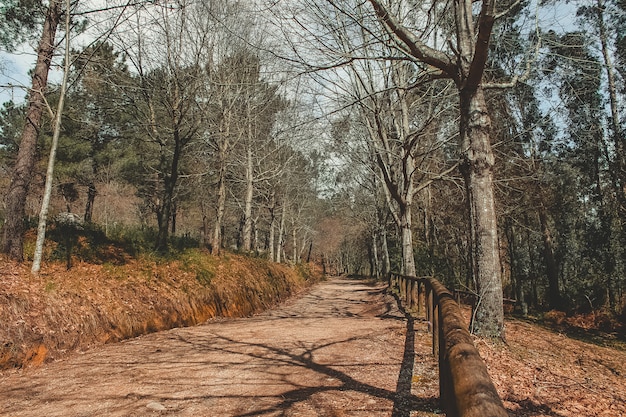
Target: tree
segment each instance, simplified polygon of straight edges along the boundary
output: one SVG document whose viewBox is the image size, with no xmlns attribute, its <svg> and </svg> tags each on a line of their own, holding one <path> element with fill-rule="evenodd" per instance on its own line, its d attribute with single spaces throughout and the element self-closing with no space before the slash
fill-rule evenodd
<svg viewBox="0 0 626 417">
<path fill-rule="evenodd" d="M 143 8 L 136 16 L 136 26 L 132 28 L 136 35 L 135 44 L 125 52 L 136 72 L 132 85 L 126 86 L 125 93 L 138 129 L 134 133 L 137 148 L 142 152 L 126 172 L 139 184 L 139 192 L 147 205 L 157 218 L 157 234 L 154 248 L 161 253 L 168 250 L 170 227 L 174 218 L 179 189 L 179 180 L 184 171 L 184 165 L 194 142 L 200 139 L 205 128 L 206 113 L 204 92 L 206 84 L 206 64 L 211 58 L 211 39 L 203 32 L 208 24 L 206 15 L 200 12 L 203 5 L 190 1 L 173 4 L 156 5 L 143 13 Z M 154 50 L 155 42 L 160 42 L 166 50 Z"/>
<path fill-rule="evenodd" d="M 53 175 L 57 149 L 61 128 L 61 123 L 71 64 L 70 59 L 71 19 L 70 4 L 70 0 L 66 0 L 65 7 L 65 49 L 62 81 L 60 88 L 59 99 L 54 119 L 53 136 L 46 174 L 46 180 L 39 218 L 36 243 L 31 271 L 33 275 L 37 275 L 40 270 L 47 223 L 47 218 L 52 190 Z"/>
<path fill-rule="evenodd" d="M 76 77 L 69 95 L 66 114 L 63 124 L 68 133 L 65 145 L 59 152 L 59 170 L 68 181 L 86 187 L 87 191 L 84 214 L 85 223 L 92 222 L 94 209 L 98 192 L 98 184 L 107 181 L 105 172 L 109 167 L 122 165 L 125 153 L 131 152 L 130 141 L 125 141 L 131 130 L 129 100 L 125 99 L 124 89 L 131 85 L 131 78 L 121 53 L 116 51 L 110 43 L 97 43 L 75 53 L 74 70 Z"/>
<path fill-rule="evenodd" d="M 242 139 L 245 133 L 245 127 L 243 123 L 247 99 L 246 90 L 249 83 L 249 74 L 259 74 L 253 69 L 256 65 L 252 55 L 244 50 L 239 50 L 228 56 L 211 72 L 209 82 L 209 93 L 213 98 L 209 107 L 210 116 L 209 123 L 208 145 L 212 147 L 216 157 L 217 189 L 217 201 L 215 221 L 212 242 L 212 253 L 215 255 L 219 254 L 223 245 L 223 238 L 222 231 L 226 207 L 227 187 L 227 172 L 233 147 Z"/>
<path fill-rule="evenodd" d="M 26 115 L 26 122 L 21 136 L 19 148 L 12 175 L 11 183 L 6 198 L 6 217 L 2 232 L 2 251 L 17 261 L 23 261 L 23 242 L 25 205 L 35 163 L 37 139 L 43 112 L 45 108 L 45 96 L 48 80 L 48 75 L 55 48 L 55 36 L 63 11 L 62 0 L 51 0 L 49 4 L 42 30 L 37 56 L 37 61 L 32 78 L 32 86 L 29 93 Z"/>
<path fill-rule="evenodd" d="M 460 168 L 465 181 L 469 215 L 471 248 L 473 271 L 478 297 L 471 328 L 475 333 L 488 337 L 504 337 L 503 302 L 498 233 L 493 182 L 494 155 L 491 146 L 491 122 L 485 98 L 483 78 L 487 60 L 492 29 L 497 16 L 495 1 L 483 0 L 479 13 L 475 17 L 471 0 L 456 0 L 451 4 L 455 18 L 453 54 L 430 46 L 413 32 L 398 22 L 381 0 L 369 0 L 381 23 L 392 35 L 400 50 L 421 64 L 436 69 L 440 75 L 451 78 L 458 89 L 460 114 L 459 127 L 459 142 L 462 154 Z"/>
<path fill-rule="evenodd" d="M 43 7 L 41 0 L 5 0 L 0 7 L 0 44 L 5 46 L 9 50 L 13 50 L 21 42 L 25 39 L 31 36 L 41 22 L 42 15 L 41 10 Z"/>
<path fill-rule="evenodd" d="M 239 82 L 244 85 L 246 91 L 243 92 L 245 99 L 243 113 L 244 133 L 239 144 L 239 154 L 238 159 L 246 161 L 240 165 L 244 167 L 242 181 L 244 185 L 244 204 L 241 235 L 242 250 L 248 252 L 252 251 L 253 219 L 253 202 L 256 185 L 276 175 L 280 168 L 279 166 L 264 164 L 265 160 L 271 157 L 272 153 L 276 152 L 276 144 L 271 135 L 276 115 L 285 105 L 277 94 L 277 88 L 260 79 L 260 59 L 252 54 L 244 65 L 249 67 L 250 74 Z"/>
<path fill-rule="evenodd" d="M 564 287 L 568 299 L 578 306 L 586 304 L 597 305 L 606 303 L 612 308 L 616 307 L 621 272 L 623 248 L 620 236 L 623 229 L 618 211 L 619 193 L 615 192 L 615 157 L 612 150 L 616 145 L 606 133 L 602 124 L 597 122 L 605 116 L 602 93 L 602 58 L 594 54 L 590 37 L 581 31 L 550 35 L 548 46 L 553 53 L 549 65 L 552 70 L 560 70 L 552 75 L 558 86 L 566 123 L 560 140 L 556 142 L 555 153 L 562 162 L 557 172 L 567 191 L 560 208 L 561 214 L 557 226 L 561 240 L 560 250 L 563 261 Z M 577 256 L 571 257 L 574 252 Z"/>
<path fill-rule="evenodd" d="M 372 26 L 372 14 L 359 13 L 364 9 L 362 3 L 349 7 L 344 3 L 327 0 L 335 12 L 325 12 L 327 22 L 337 18 L 336 14 L 347 16 L 350 21 L 342 23 L 341 32 L 347 27 L 363 27 L 364 31 L 372 34 L 371 41 L 392 46 L 394 54 L 385 58 L 395 60 L 411 60 L 418 74 L 412 79 L 424 82 L 430 79 L 448 78 L 455 83 L 459 99 L 459 130 L 460 167 L 465 183 L 470 233 L 472 269 L 479 299 L 472 326 L 474 332 L 489 337 L 503 337 L 503 316 L 501 271 L 497 222 L 493 182 L 494 155 L 491 146 L 491 121 L 485 98 L 483 77 L 487 62 L 491 34 L 495 20 L 500 17 L 492 0 L 484 0 L 478 9 L 471 0 L 457 0 L 444 4 L 426 3 L 420 8 L 412 2 L 369 0 L 374 17 L 378 22 L 378 30 Z M 346 40 L 342 33 L 333 38 L 331 33 L 320 31 L 316 21 L 302 41 L 314 45 L 309 62 L 321 57 L 327 59 L 308 66 L 310 71 L 338 68 L 350 62 L 380 58 L 380 55 L 370 56 L 363 52 L 363 45 L 353 47 L 348 53 L 333 54 L 337 39 Z M 321 11 L 321 6 L 308 2 L 308 7 Z M 298 61 L 303 61 L 303 54 L 296 51 Z M 299 26 L 305 26 L 306 19 L 298 19 Z M 445 18 L 453 11 L 454 20 Z M 433 21 L 439 23 L 431 27 Z"/>
</svg>

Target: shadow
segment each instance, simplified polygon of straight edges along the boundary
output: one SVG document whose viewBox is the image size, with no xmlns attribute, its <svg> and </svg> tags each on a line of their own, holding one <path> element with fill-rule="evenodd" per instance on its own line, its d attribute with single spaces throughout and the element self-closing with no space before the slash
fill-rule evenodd
<svg viewBox="0 0 626 417">
<path fill-rule="evenodd" d="M 339 370 L 331 366 L 314 361 L 316 351 L 338 344 L 361 341 L 359 337 L 352 338 L 321 344 L 314 347 L 306 348 L 301 354 L 295 354 L 285 349 L 260 343 L 243 342 L 224 336 L 213 334 L 216 338 L 225 343 L 232 348 L 217 347 L 215 343 L 209 346 L 185 339 L 179 336 L 179 340 L 194 345 L 193 349 L 240 355 L 244 354 L 252 358 L 277 365 L 296 366 L 311 370 L 338 382 L 332 385 L 312 386 L 296 386 L 292 389 L 280 394 L 281 402 L 269 407 L 235 415 L 237 417 L 248 417 L 269 414 L 290 409 L 295 403 L 307 401 L 317 394 L 334 391 L 339 392 L 353 391 L 393 402 L 393 408 L 392 417 L 408 417 L 411 411 L 433 412 L 437 407 L 437 398 L 419 398 L 411 393 L 411 388 L 413 361 L 415 356 L 413 348 L 414 341 L 413 320 L 411 320 L 405 344 L 405 349 L 400 374 L 395 392 L 355 379 L 347 373 Z M 349 365 L 356 368 L 367 366 L 367 363 L 360 363 L 356 362 Z M 282 381 L 294 386 L 294 381 Z"/>
<path fill-rule="evenodd" d="M 407 326 L 403 357 L 396 388 L 397 395 L 395 399 L 392 413 L 392 417 L 410 417 L 410 413 L 412 406 L 408 403 L 411 398 L 411 389 L 413 374 L 413 369 L 415 357 L 415 352 L 414 348 L 415 342 L 414 319 L 408 316 L 407 322 Z"/>
<path fill-rule="evenodd" d="M 408 312 L 404 308 L 398 295 L 394 293 L 393 296 L 396 302 L 397 307 L 404 316 L 407 324 L 403 358 L 398 378 L 396 390 L 396 394 L 392 413 L 392 417 L 410 417 L 411 411 L 420 411 L 435 412 L 439 407 L 439 399 L 434 397 L 424 398 L 420 398 L 412 395 L 411 391 L 413 379 L 413 370 L 416 356 L 415 351 L 415 318 Z"/>
<path fill-rule="evenodd" d="M 301 337 L 286 337 L 288 314 L 285 321 L 271 316 L 242 319 L 229 319 L 204 326 L 176 329 L 133 339 L 79 356 L 65 363 L 52 364 L 50 370 L 54 375 L 54 383 L 50 383 L 50 376 L 41 372 L 28 374 L 9 385 L 0 384 L 0 405 L 4 405 L 3 411 L 12 416 L 59 415 L 33 412 L 35 404 L 65 411 L 65 415 L 147 415 L 146 404 L 161 403 L 168 415 L 219 415 L 202 413 L 207 410 L 229 410 L 224 415 L 236 417 L 273 415 L 329 415 L 387 415 L 393 406 L 392 416 L 409 417 L 411 412 L 430 413 L 437 409 L 438 398 L 429 394 L 418 396 L 411 392 L 415 359 L 422 354 L 415 347 L 416 340 L 415 321 L 404 313 L 407 320 L 404 347 L 397 338 L 403 327 L 400 323 L 375 315 L 352 316 L 361 309 L 363 304 L 352 291 L 384 291 L 370 286 L 352 287 L 340 289 L 341 294 L 332 293 L 328 299 L 319 300 L 314 294 L 310 301 L 322 303 L 327 317 L 339 317 L 348 329 L 339 327 L 335 333 L 329 330 L 318 310 L 311 309 L 312 319 L 297 322 L 297 326 L 308 326 L 306 336 L 296 328 L 293 333 Z M 384 308 L 391 319 L 404 319 L 391 302 Z M 350 305 L 346 308 L 332 309 L 342 300 Z M 393 355 L 387 353 L 391 339 L 394 344 Z M 395 380 L 401 353 L 402 357 L 399 375 Z M 262 330 L 259 325 L 261 320 L 268 322 Z M 309 308 L 299 304 L 297 310 Z"/>
<path fill-rule="evenodd" d="M 517 404 L 514 410 L 507 410 L 509 417 L 531 417 L 535 416 L 560 417 L 564 417 L 570 414 L 563 414 L 556 412 L 546 405 L 542 404 L 539 405 L 535 403 L 528 399 L 522 400 L 508 400 L 512 403 Z"/>
<path fill-rule="evenodd" d="M 587 329 L 575 326 L 565 323 L 560 324 L 552 323 L 540 318 L 529 316 L 525 316 L 513 314 L 509 316 L 521 322 L 538 326 L 551 332 L 564 334 L 569 338 L 596 345 L 602 347 L 609 347 L 623 351 L 626 351 L 626 325 L 612 332 L 606 332 L 599 329 Z"/>
</svg>

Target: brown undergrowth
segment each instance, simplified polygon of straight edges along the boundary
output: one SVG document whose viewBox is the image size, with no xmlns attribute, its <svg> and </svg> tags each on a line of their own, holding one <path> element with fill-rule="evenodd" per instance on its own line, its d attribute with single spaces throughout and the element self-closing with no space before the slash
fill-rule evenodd
<svg viewBox="0 0 626 417">
<path fill-rule="evenodd" d="M 601 342 L 599 337 L 585 338 L 573 338 L 560 327 L 551 328 L 531 321 L 510 317 L 506 322 L 506 342 L 496 342 L 475 338 L 475 343 L 488 368 L 489 373 L 511 417 L 567 417 L 592 416 L 613 417 L 626 416 L 626 348 L 610 334 L 605 334 Z M 471 313 L 467 306 L 463 310 L 468 320 Z"/>
<path fill-rule="evenodd" d="M 0 365 L 0 369 L 39 364 L 62 357 L 67 353 L 86 350 L 95 345 L 113 342 L 160 330 L 197 324 L 215 317 L 239 317 L 251 315 L 277 303 L 321 278 L 321 274 L 310 266 L 295 268 L 232 254 L 215 257 L 204 251 L 190 250 L 172 260 L 154 259 L 147 257 L 129 260 L 124 265 L 79 263 L 68 271 L 63 263 L 46 264 L 40 275 L 34 278 L 30 273 L 29 265 L 21 265 L 0 257 Z"/>
</svg>

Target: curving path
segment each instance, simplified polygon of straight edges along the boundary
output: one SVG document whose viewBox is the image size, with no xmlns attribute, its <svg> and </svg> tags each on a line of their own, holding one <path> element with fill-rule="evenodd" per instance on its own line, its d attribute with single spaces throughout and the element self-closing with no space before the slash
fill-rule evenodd
<svg viewBox="0 0 626 417">
<path fill-rule="evenodd" d="M 366 417 L 385 416 L 404 417 L 429 416 L 438 411 L 436 363 L 430 354 L 430 337 L 425 331 L 425 323 L 408 320 L 397 310 L 395 300 L 384 294 L 384 287 L 359 280 L 335 278 L 317 285 L 305 294 L 273 310 L 251 318 L 214 320 L 196 327 L 175 329 L 97 348 L 39 368 L 0 375 L 0 415 L 13 416 L 217 416 L 355 416 Z"/>
</svg>

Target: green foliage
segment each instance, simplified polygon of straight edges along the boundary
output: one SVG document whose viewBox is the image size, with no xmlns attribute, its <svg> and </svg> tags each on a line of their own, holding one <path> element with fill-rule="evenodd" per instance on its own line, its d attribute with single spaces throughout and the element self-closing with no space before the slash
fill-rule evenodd
<svg viewBox="0 0 626 417">
<path fill-rule="evenodd" d="M 25 105 L 17 105 L 10 101 L 3 104 L 0 110 L 0 161 L 14 158 L 17 152 L 19 145 L 19 139 L 23 128 L 25 117 Z"/>
<path fill-rule="evenodd" d="M 156 232 L 155 228 L 134 226 L 126 226 L 116 228 L 109 232 L 108 238 L 122 247 L 132 256 L 138 256 L 141 254 L 148 254 L 153 252 L 153 243 L 156 236 Z"/>
<path fill-rule="evenodd" d="M 189 249 L 196 248 L 200 247 L 200 243 L 198 239 L 191 236 L 187 234 L 180 236 L 170 236 L 170 249 L 176 252 L 183 252 Z"/>
<path fill-rule="evenodd" d="M 125 227 L 117 228 L 107 236 L 99 225 L 91 223 L 76 226 L 68 225 L 57 221 L 52 223 L 46 237 L 53 242 L 50 257 L 56 260 L 68 260 L 68 256 L 77 260 L 98 264 L 123 265 L 132 258 L 141 257 L 154 257 L 155 261 L 160 259 L 164 261 L 176 259 L 180 256 L 185 257 L 190 248 L 198 248 L 198 241 L 187 236 L 173 238 L 171 249 L 165 256 L 153 252 L 153 244 L 156 232 L 153 228 Z"/>
<path fill-rule="evenodd" d="M 31 37 L 36 33 L 36 29 L 43 19 L 44 6 L 42 0 L 3 0 L 0 4 L 0 45 L 4 46 L 7 50 L 11 51 L 18 45 L 25 40 Z"/>
<path fill-rule="evenodd" d="M 83 225 L 73 224 L 67 224 L 60 221 L 56 221 L 51 224 L 47 236 L 54 243 L 51 255 L 52 259 L 68 261 L 68 268 L 72 258 L 77 260 L 99 264 L 103 263 L 118 264 L 124 264 L 130 258 L 130 254 L 127 249 L 125 242 L 117 242 L 108 238 L 100 227 L 94 224 L 87 224 Z"/>
<path fill-rule="evenodd" d="M 439 253 L 440 248 L 434 246 L 430 247 L 423 245 L 414 246 L 414 253 L 416 268 L 420 275 L 437 277 L 443 283 L 451 288 L 457 288 L 459 284 L 455 279 L 456 274 L 455 274 L 449 259 L 445 256 Z"/>
<path fill-rule="evenodd" d="M 190 249 L 183 252 L 176 257 L 182 262 L 181 269 L 195 274 L 197 281 L 203 285 L 208 286 L 211 284 L 211 280 L 215 277 L 218 259 L 211 256 L 206 252 L 196 249 Z"/>
</svg>

